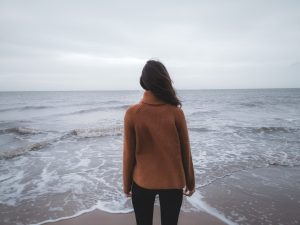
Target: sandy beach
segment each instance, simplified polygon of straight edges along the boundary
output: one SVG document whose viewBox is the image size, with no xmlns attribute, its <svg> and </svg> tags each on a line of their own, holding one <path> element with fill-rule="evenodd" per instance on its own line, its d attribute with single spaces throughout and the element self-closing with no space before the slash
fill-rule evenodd
<svg viewBox="0 0 300 225">
<path fill-rule="evenodd" d="M 82 224 L 89 225 L 135 225 L 135 217 L 134 213 L 120 214 L 122 213 L 114 214 L 105 212 L 98 210 L 94 210 L 94 211 L 80 215 L 80 216 L 68 219 L 62 220 L 57 222 L 45 223 L 42 225 L 84 225 Z M 178 224 L 179 225 L 224 225 L 225 223 L 214 217 L 204 212 L 185 212 L 181 211 Z M 155 206 L 153 221 L 153 224 L 156 225 L 162 224 L 160 222 L 160 215 L 159 208 Z"/>
</svg>

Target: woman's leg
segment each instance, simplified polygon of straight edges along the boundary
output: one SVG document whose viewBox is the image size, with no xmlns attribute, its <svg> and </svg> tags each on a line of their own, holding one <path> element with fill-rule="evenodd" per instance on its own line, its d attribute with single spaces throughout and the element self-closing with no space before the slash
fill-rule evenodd
<svg viewBox="0 0 300 225">
<path fill-rule="evenodd" d="M 135 214 L 137 225 L 152 225 L 153 221 L 153 213 L 155 198 L 157 192 L 154 190 L 142 188 L 135 183 L 133 181 L 132 190 L 132 202 L 135 213 Z"/>
<path fill-rule="evenodd" d="M 159 193 L 159 197 L 161 213 L 161 224 L 164 225 L 177 225 L 183 197 L 183 190 L 181 189 L 169 189 L 167 190 L 160 190 Z"/>
</svg>

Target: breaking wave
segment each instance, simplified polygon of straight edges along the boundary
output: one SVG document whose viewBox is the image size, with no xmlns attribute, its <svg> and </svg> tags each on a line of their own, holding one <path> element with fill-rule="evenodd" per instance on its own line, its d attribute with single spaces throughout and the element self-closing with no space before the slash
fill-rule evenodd
<svg viewBox="0 0 300 225">
<path fill-rule="evenodd" d="M 61 115 L 72 115 L 88 113 L 102 111 L 113 109 L 117 110 L 120 109 L 126 109 L 131 105 L 120 105 L 116 106 L 103 106 L 80 110 L 69 113 L 63 114 Z"/>
<path fill-rule="evenodd" d="M 0 129 L 0 134 L 13 133 L 19 135 L 31 135 L 43 133 L 45 132 L 36 129 L 23 127 L 11 127 L 13 128 Z"/>
<path fill-rule="evenodd" d="M 123 132 L 123 127 L 114 127 L 110 128 L 87 128 L 73 129 L 69 134 L 77 136 L 83 138 L 92 138 L 96 137 L 115 136 L 121 136 Z"/>
<path fill-rule="evenodd" d="M 17 156 L 23 155 L 31 151 L 36 151 L 41 149 L 52 143 L 49 141 L 41 141 L 43 142 L 39 142 L 32 144 L 28 145 L 24 147 L 20 147 L 13 150 L 5 151 L 0 153 L 0 159 L 9 159 L 13 158 Z"/>
<path fill-rule="evenodd" d="M 120 127 L 98 128 L 80 128 L 71 130 L 64 133 L 60 136 L 50 139 L 21 147 L 15 149 L 11 149 L 3 152 L 0 152 L 0 159 L 10 159 L 27 153 L 31 151 L 36 151 L 44 148 L 58 141 L 60 141 L 71 137 L 80 138 L 95 138 L 100 137 L 117 136 L 121 136 L 123 132 L 123 128 L 121 125 Z M 33 129 L 27 128 L 9 128 L 7 129 L 1 130 L 0 133 L 1 135 L 1 132 L 8 133 L 6 132 L 11 132 L 23 135 L 24 134 L 36 134 Z M 40 133 L 43 131 L 38 131 L 36 132 Z"/>
</svg>

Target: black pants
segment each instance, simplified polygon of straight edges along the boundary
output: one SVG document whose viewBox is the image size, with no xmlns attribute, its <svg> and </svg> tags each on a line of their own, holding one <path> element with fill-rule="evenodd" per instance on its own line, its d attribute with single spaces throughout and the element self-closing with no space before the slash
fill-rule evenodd
<svg viewBox="0 0 300 225">
<path fill-rule="evenodd" d="M 132 202 L 135 214 L 137 225 L 152 225 L 153 221 L 153 214 L 155 198 L 156 194 L 160 195 L 159 196 L 160 207 L 161 215 L 161 225 L 177 225 L 179 215 L 183 197 L 183 189 L 146 189 L 137 185 L 134 181 L 133 183 L 132 190 Z"/>
</svg>

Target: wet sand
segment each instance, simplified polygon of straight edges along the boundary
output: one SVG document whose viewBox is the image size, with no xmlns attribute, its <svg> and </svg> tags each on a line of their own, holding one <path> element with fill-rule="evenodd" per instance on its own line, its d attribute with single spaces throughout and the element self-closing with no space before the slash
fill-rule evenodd
<svg viewBox="0 0 300 225">
<path fill-rule="evenodd" d="M 178 225 L 222 225 L 226 224 L 251 225 L 261 224 L 268 225 L 278 224 L 287 225 L 298 225 L 300 221 L 300 216 L 299 212 L 300 204 L 300 166 L 295 167 L 272 166 L 264 168 L 256 168 L 235 172 L 230 175 L 217 179 L 208 185 L 201 187 L 195 194 L 193 204 L 198 204 L 197 208 L 202 208 L 204 211 L 192 212 L 186 212 L 181 210 Z M 39 200 L 37 206 L 36 202 L 30 202 L 15 207 L 5 206 L 0 204 L 0 210 L 2 214 L 2 218 L 1 224 L 11 225 L 21 221 L 19 224 L 31 224 L 33 220 L 39 222 L 36 224 L 51 225 L 135 225 L 135 217 L 134 213 L 109 213 L 96 209 L 77 216 L 64 218 L 63 217 L 68 215 L 72 215 L 72 208 L 67 207 L 53 218 L 61 218 L 61 220 L 54 222 L 46 222 L 49 217 L 49 213 L 44 206 L 48 203 L 50 198 L 54 201 L 64 197 L 57 194 L 53 196 L 44 196 L 43 201 Z M 159 207 L 155 205 L 153 225 L 160 225 L 160 216 Z M 72 203 L 76 204 L 77 200 Z M 46 221 L 41 223 L 39 221 Z"/>
<path fill-rule="evenodd" d="M 57 222 L 45 223 L 42 225 L 135 225 L 135 217 L 134 213 L 120 214 L 114 214 L 105 212 L 98 210 L 94 210 L 94 211 L 80 215 L 80 216 L 68 219 L 62 220 Z M 214 217 L 204 212 L 185 212 L 181 211 L 180 213 L 178 225 L 224 225 L 225 223 Z M 153 221 L 153 225 L 160 225 L 160 215 L 159 208 L 155 206 Z"/>
<path fill-rule="evenodd" d="M 222 213 L 230 220 L 240 225 L 254 225 L 258 224 L 271 225 L 275 224 L 290 225 L 300 225 L 300 216 L 299 212 L 300 206 L 300 167 L 269 166 L 271 167 L 253 169 L 237 172 L 231 175 L 218 180 L 205 188 L 200 189 L 204 198 L 202 199 L 212 207 Z"/>
</svg>

